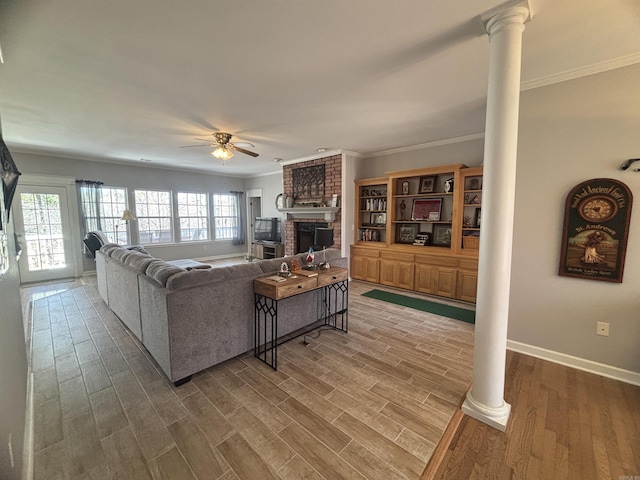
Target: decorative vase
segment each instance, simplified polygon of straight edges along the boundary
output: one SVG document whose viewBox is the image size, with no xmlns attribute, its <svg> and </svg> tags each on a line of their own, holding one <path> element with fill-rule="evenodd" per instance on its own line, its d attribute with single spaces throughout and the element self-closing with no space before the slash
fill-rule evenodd
<svg viewBox="0 0 640 480">
<path fill-rule="evenodd" d="M 293 208 L 294 202 L 294 198 L 291 196 L 286 196 L 285 201 L 286 208 Z"/>
</svg>

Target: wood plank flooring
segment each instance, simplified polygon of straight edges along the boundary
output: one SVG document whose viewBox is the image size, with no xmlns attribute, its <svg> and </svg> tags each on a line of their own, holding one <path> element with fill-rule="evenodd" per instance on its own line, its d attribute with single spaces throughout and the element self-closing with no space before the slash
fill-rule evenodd
<svg viewBox="0 0 640 480">
<path fill-rule="evenodd" d="M 630 480 L 640 479 L 640 387 L 624 383 L 520 354 L 508 351 L 505 390 L 505 400 L 513 406 L 506 432 L 501 432 L 464 415 L 437 469 L 428 468 L 422 479 L 521 479 Z"/>
<path fill-rule="evenodd" d="M 360 296 L 372 286 L 352 281 L 350 287 L 349 334 L 323 330 L 306 348 L 297 338 L 279 348 L 279 371 L 274 371 L 250 355 L 243 355 L 195 375 L 192 381 L 177 388 L 168 383 L 149 356 L 104 304 L 91 284 L 34 300 L 32 309 L 31 364 L 35 379 L 35 479 L 43 479 L 272 479 L 418 479 L 471 381 L 473 325 Z"/>
</svg>

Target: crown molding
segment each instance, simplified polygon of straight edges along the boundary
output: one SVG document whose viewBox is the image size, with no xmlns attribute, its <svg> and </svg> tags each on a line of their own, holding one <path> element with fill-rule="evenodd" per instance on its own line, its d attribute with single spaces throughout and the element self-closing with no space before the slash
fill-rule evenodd
<svg viewBox="0 0 640 480">
<path fill-rule="evenodd" d="M 484 138 L 484 133 L 477 133 L 469 135 L 457 137 L 420 144 L 405 147 L 401 147 L 393 149 L 375 152 L 367 155 L 368 158 L 383 156 L 421 149 L 434 147 L 476 140 Z"/>
<path fill-rule="evenodd" d="M 520 90 L 525 91 L 554 84 L 587 76 L 635 64 L 640 62 L 640 52 L 631 54 L 584 67 L 580 67 L 537 79 L 522 82 Z"/>
</svg>

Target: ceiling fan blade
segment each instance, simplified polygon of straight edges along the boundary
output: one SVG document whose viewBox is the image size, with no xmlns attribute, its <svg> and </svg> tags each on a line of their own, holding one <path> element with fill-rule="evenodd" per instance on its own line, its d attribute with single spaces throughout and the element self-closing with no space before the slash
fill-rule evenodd
<svg viewBox="0 0 640 480">
<path fill-rule="evenodd" d="M 200 147 L 214 147 L 218 145 L 207 144 L 203 144 L 201 145 L 189 145 L 179 146 L 179 148 L 183 148 Z"/>
<path fill-rule="evenodd" d="M 231 149 L 250 156 L 254 157 L 258 157 L 260 155 L 259 154 L 252 152 L 236 146 L 236 145 L 230 143 L 226 145 Z"/>
<path fill-rule="evenodd" d="M 255 145 L 251 144 L 253 143 L 242 141 L 238 141 L 240 142 L 234 142 L 233 145 L 237 147 L 254 148 L 255 148 Z"/>
</svg>

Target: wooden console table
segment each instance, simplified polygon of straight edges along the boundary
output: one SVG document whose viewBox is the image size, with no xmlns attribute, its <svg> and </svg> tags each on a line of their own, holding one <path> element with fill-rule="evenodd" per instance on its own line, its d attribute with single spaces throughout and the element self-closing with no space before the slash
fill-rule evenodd
<svg viewBox="0 0 640 480">
<path fill-rule="evenodd" d="M 278 300 L 319 289 L 319 300 L 317 308 L 317 320 L 325 320 L 322 326 L 329 325 L 335 329 L 348 332 L 348 269 L 341 267 L 332 267 L 328 269 L 308 270 L 295 272 L 283 281 L 278 281 L 270 277 L 262 277 L 254 280 L 255 307 L 254 322 L 254 355 L 277 371 L 278 321 Z"/>
</svg>

